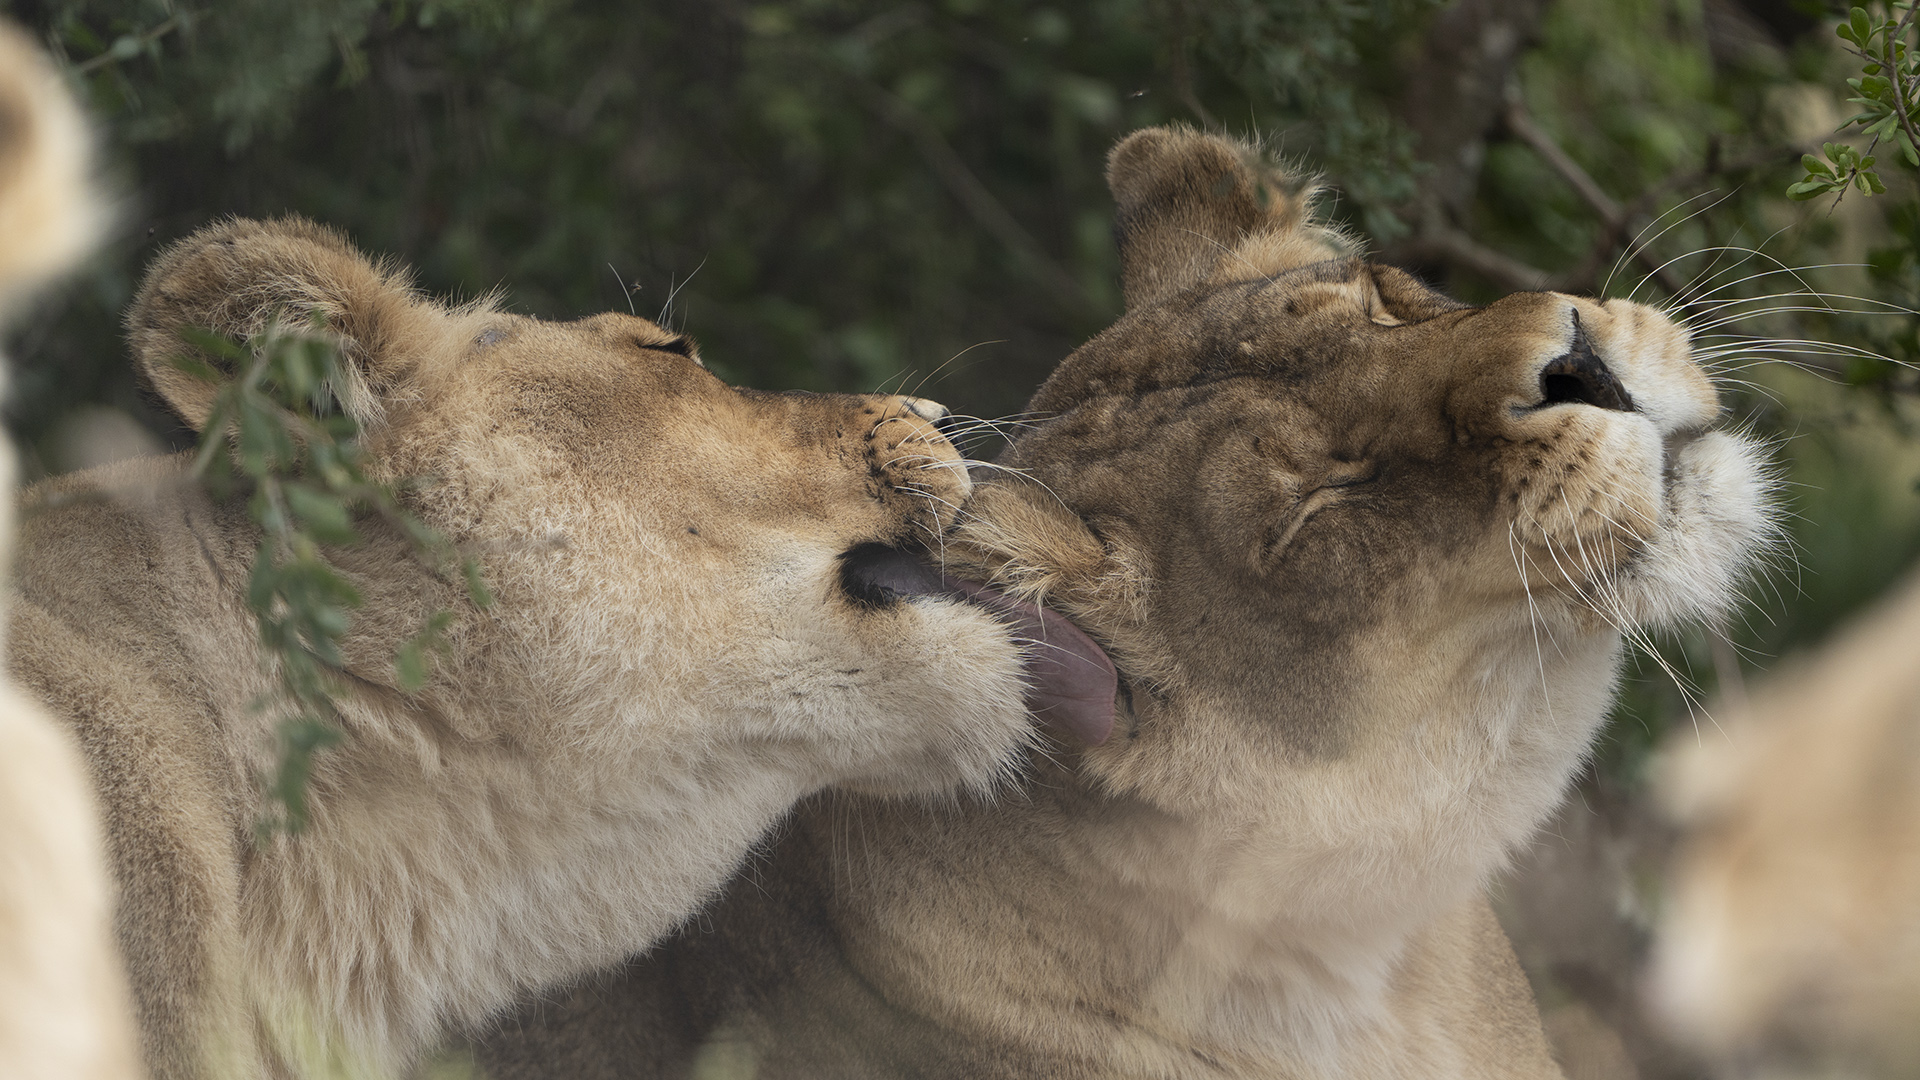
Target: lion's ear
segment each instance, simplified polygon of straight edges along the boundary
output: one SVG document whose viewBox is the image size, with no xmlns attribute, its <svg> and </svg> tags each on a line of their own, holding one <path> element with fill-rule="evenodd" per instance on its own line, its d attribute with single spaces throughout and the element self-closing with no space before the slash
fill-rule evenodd
<svg viewBox="0 0 1920 1080">
<path fill-rule="evenodd" d="M 182 331 L 205 330 L 241 338 L 264 331 L 273 321 L 300 330 L 319 321 L 340 346 L 347 385 L 334 388 L 344 408 L 365 426 L 378 420 L 383 393 L 400 379 L 447 319 L 443 307 L 416 294 L 403 272 L 371 262 L 337 232 L 301 218 L 288 218 L 264 222 L 236 219 L 213 225 L 170 247 L 152 265 L 127 317 L 130 340 L 140 372 L 178 414 L 198 431 L 207 423 L 220 386 L 180 367 L 184 356 L 212 365 L 224 379 L 234 377 L 230 362 L 195 347 Z"/>
<path fill-rule="evenodd" d="M 1312 225 L 1309 209 L 1313 189 L 1261 156 L 1256 147 L 1183 128 L 1162 127 L 1139 130 L 1121 141 L 1108 157 L 1107 179 L 1117 205 L 1115 226 L 1120 248 L 1126 308 L 1133 311 L 1218 275 L 1254 278 L 1346 254 L 1349 245 L 1334 231 Z"/>
</svg>

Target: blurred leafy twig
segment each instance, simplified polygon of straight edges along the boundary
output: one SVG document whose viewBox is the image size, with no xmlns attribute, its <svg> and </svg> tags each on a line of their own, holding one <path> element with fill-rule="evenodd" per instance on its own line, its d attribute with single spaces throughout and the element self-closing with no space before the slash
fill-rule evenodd
<svg viewBox="0 0 1920 1080">
<path fill-rule="evenodd" d="M 424 566 L 446 577 L 457 572 L 473 605 L 484 608 L 493 602 L 476 563 L 400 503 L 400 487 L 368 477 L 358 422 L 336 406 L 335 388 L 344 385 L 337 348 L 317 330 L 293 331 L 276 324 L 243 342 L 204 330 L 183 333 L 190 344 L 235 374 L 228 379 L 215 365 L 192 355 L 175 359 L 181 369 L 220 386 L 191 470 L 217 495 L 245 492 L 250 516 L 263 532 L 247 586 L 247 604 L 256 619 L 260 646 L 277 683 L 277 695 L 256 703 L 256 708 L 280 707 L 278 761 L 266 784 L 273 805 L 258 824 L 263 838 L 280 829 L 295 833 L 308 823 L 307 787 L 316 754 L 342 740 L 344 732 L 337 703 L 344 672 L 341 644 L 363 596 L 326 558 L 325 548 L 355 545 L 362 540 L 356 518 L 377 517 L 405 539 Z M 399 687 L 409 693 L 426 684 L 431 654 L 444 650 L 453 612 L 439 609 L 427 617 L 420 631 L 399 646 L 394 660 Z"/>
<path fill-rule="evenodd" d="M 74 75 L 85 75 L 103 67 L 144 55 L 158 57 L 160 41 L 169 34 L 187 27 L 195 16 L 191 12 L 179 11 L 154 26 L 121 34 L 109 44 L 92 37 L 85 24 L 77 21 L 69 23 L 65 37 L 94 51 L 96 55 L 72 65 Z"/>
</svg>

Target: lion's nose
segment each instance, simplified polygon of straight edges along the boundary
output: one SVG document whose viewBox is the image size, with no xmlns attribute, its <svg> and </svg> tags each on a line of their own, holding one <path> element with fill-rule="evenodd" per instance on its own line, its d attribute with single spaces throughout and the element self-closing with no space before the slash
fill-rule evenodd
<svg viewBox="0 0 1920 1080">
<path fill-rule="evenodd" d="M 1634 411 L 1634 404 L 1628 391 L 1593 349 L 1575 313 L 1573 339 L 1567 352 L 1547 363 L 1540 372 L 1539 381 L 1542 398 L 1538 407 L 1567 403 L 1579 403 L 1617 411 Z"/>
</svg>

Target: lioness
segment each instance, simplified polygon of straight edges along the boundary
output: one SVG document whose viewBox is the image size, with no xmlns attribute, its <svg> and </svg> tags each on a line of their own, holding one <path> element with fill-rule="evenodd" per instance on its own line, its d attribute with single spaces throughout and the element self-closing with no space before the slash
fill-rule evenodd
<svg viewBox="0 0 1920 1080">
<path fill-rule="evenodd" d="M 1230 140 L 1163 128 L 1133 134 L 1110 157 L 1127 314 L 1064 361 L 1031 402 L 1038 420 L 1011 444 L 1007 478 L 983 485 L 947 559 L 1063 612 L 1109 651 L 1118 669 L 1116 734 L 1096 746 L 1054 740 L 1016 796 L 925 810 L 839 796 L 806 803 L 774 854 L 676 941 L 556 1003 L 534 1006 L 490 1036 L 481 1056 L 495 1078 L 681 1075 L 779 1077 L 1543 1077 L 1556 1075 L 1525 980 L 1483 897 L 1483 885 L 1560 799 L 1612 697 L 1623 628 L 1724 609 L 1771 519 L 1755 446 L 1712 427 L 1720 407 L 1680 328 L 1645 306 L 1536 292 L 1468 308 L 1392 268 L 1355 259 L 1338 236 L 1313 226 L 1292 180 Z"/>
<path fill-rule="evenodd" d="M 184 479 L 185 457 L 140 461 L 46 482 L 27 494 L 12 627 L 18 679 L 77 731 L 99 786 L 122 897 L 117 917 L 149 1063 L 156 1078 L 399 1074 L 452 1025 L 475 1022 L 519 994 L 604 966 L 645 946 L 707 899 L 771 822 L 797 799 L 830 783 L 895 794 L 990 787 L 1030 737 L 1023 659 L 1048 620 L 978 588 L 936 578 L 905 551 L 938 540 L 971 490 L 962 459 L 934 427 L 944 410 L 911 397 L 763 394 L 729 387 L 703 369 L 693 341 L 648 321 L 614 313 L 563 324 L 426 300 L 331 231 L 301 220 L 220 223 L 174 246 L 154 264 L 127 318 L 138 365 L 188 424 L 205 424 L 217 388 L 176 366 L 188 326 L 241 335 L 322 315 L 349 368 L 337 397 L 360 423 L 378 476 L 427 478 L 408 498 L 421 517 L 479 558 L 497 601 L 483 611 L 373 521 L 368 544 L 332 553 L 366 600 L 346 643 L 345 745 L 320 756 L 310 786 L 311 826 L 255 846 L 275 717 L 244 589 L 261 539 L 239 500 L 215 501 Z M 448 654 L 425 690 L 402 693 L 393 664 L 396 647 L 441 607 L 457 612 Z"/>
<path fill-rule="evenodd" d="M 110 893 L 91 788 L 71 740 L 7 681 L 0 679 L 0 1076 L 12 1080 L 130 1080 L 139 1070 L 125 988 L 110 932 Z M 88 137 L 78 109 L 50 63 L 14 27 L 0 20 L 0 318 L 13 313 L 24 296 L 77 259 L 91 245 L 103 215 L 89 175 Z M 0 552 L 0 568 L 9 565 L 13 538 L 12 494 L 16 466 L 10 440 L 0 438 Z"/>
<path fill-rule="evenodd" d="M 1696 1044 L 1722 1060 L 1839 1059 L 1876 1075 L 1909 1076 L 1920 1070 L 1920 578 L 1911 578 L 1900 591 L 1817 653 L 1776 670 L 1743 716 L 1729 712 L 1722 726 L 1676 743 L 1665 767 L 1663 791 L 1686 828 L 1664 906 L 1652 985 L 1665 1017 Z"/>
</svg>

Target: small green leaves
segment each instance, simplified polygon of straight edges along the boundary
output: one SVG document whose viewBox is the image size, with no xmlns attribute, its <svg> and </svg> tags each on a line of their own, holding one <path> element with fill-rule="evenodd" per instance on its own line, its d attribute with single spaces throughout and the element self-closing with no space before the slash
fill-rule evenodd
<svg viewBox="0 0 1920 1080">
<path fill-rule="evenodd" d="M 1806 175 L 1803 180 L 1789 187 L 1786 192 L 1789 198 L 1804 201 L 1832 192 L 1843 192 L 1851 182 L 1865 195 L 1884 193 L 1885 187 L 1872 168 L 1876 159 L 1871 156 L 1862 157 L 1856 149 L 1848 145 L 1830 142 L 1823 145 L 1824 161 L 1812 155 L 1804 155 L 1802 161 Z"/>
<path fill-rule="evenodd" d="M 257 623 L 258 641 L 280 692 L 259 705 L 280 708 L 278 765 L 264 784 L 274 809 L 257 824 L 262 839 L 277 831 L 297 832 L 308 823 L 307 789 L 317 754 L 344 738 L 335 701 L 344 684 L 343 642 L 364 597 L 327 557 L 326 550 L 361 543 L 362 524 L 375 518 L 406 539 L 420 562 L 451 583 L 454 566 L 470 602 L 481 609 L 493 602 L 476 561 L 460 557 L 448 540 L 403 507 L 398 493 L 411 484 L 389 485 L 366 476 L 358 423 L 336 407 L 333 388 L 343 384 L 338 351 L 317 325 L 305 332 L 275 326 L 243 343 L 199 330 L 181 334 L 201 355 L 176 358 L 178 368 L 219 387 L 193 467 L 217 496 L 245 492 L 249 514 L 263 532 L 247 585 L 246 602 Z M 429 682 L 433 655 L 445 653 L 455 613 L 443 609 L 427 614 L 423 628 L 395 650 L 395 682 L 409 694 Z"/>
<path fill-rule="evenodd" d="M 1873 32 L 1871 18 L 1863 8 L 1853 7 L 1849 19 L 1839 25 L 1836 32 L 1842 38 L 1863 49 L 1868 47 L 1868 42 Z"/>
<path fill-rule="evenodd" d="M 1878 16 L 1864 7 L 1852 7 L 1848 19 L 1837 26 L 1836 34 L 1852 46 L 1851 50 L 1863 63 L 1861 76 L 1846 81 L 1855 94 L 1847 99 L 1860 109 L 1841 126 L 1843 131 L 1852 127 L 1871 141 L 1864 153 L 1849 146 L 1827 143 L 1824 148 L 1826 163 L 1811 155 L 1804 156 L 1805 176 L 1785 191 L 1789 198 L 1803 201 L 1831 193 L 1841 198 L 1850 186 L 1867 196 L 1885 193 L 1886 187 L 1874 168 L 1873 149 L 1883 141 L 1892 143 L 1908 166 L 1920 168 L 1920 149 L 1915 146 L 1917 96 L 1920 92 L 1920 60 L 1905 42 L 1913 20 L 1912 0 L 1888 4 L 1886 16 Z"/>
</svg>

